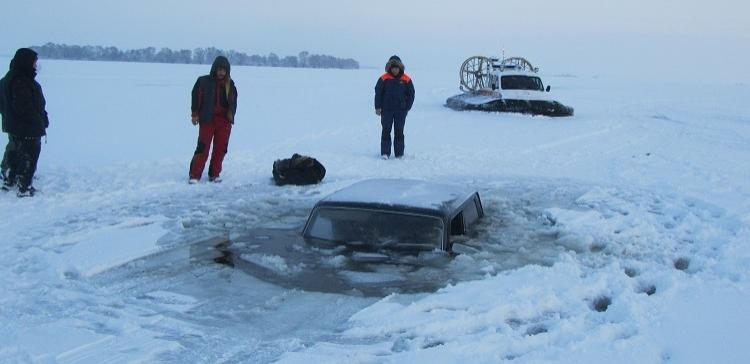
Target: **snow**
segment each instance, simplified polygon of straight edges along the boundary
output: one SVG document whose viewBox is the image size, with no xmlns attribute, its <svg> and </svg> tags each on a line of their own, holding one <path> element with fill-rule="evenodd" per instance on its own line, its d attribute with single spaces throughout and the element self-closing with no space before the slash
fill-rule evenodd
<svg viewBox="0 0 750 364">
<path fill-rule="evenodd" d="M 492 363 L 613 362 L 742 363 L 750 354 L 744 338 L 750 323 L 750 127 L 750 80 L 703 82 L 604 77 L 589 74 L 541 75 L 561 102 L 576 109 L 574 118 L 553 118 L 451 111 L 441 105 L 458 91 L 455 70 L 409 68 L 417 89 L 417 101 L 407 120 L 405 159 L 379 160 L 379 122 L 372 109 L 372 88 L 380 70 L 301 70 L 236 67 L 232 72 L 240 91 L 240 103 L 221 184 L 187 185 L 187 168 L 195 143 L 196 130 L 189 122 L 188 95 L 196 76 L 208 71 L 205 66 L 47 61 L 39 79 L 47 95 L 51 124 L 35 182 L 42 194 L 26 200 L 7 194 L 0 197 L 0 362 L 96 363 L 103 362 L 378 362 Z M 189 259 L 188 245 L 215 236 L 241 237 L 256 228 L 301 229 L 312 206 L 324 196 L 368 178 L 412 179 L 460 186 L 479 191 L 486 214 L 468 243 L 478 251 L 457 256 L 442 269 L 411 272 L 409 276 L 447 282 L 436 291 L 375 297 L 320 293 L 280 287 L 208 259 Z M 326 180 L 317 186 L 275 188 L 270 175 L 272 162 L 296 152 L 317 157 L 327 168 Z M 396 279 L 402 272 L 380 268 L 367 275 L 345 270 L 343 257 L 335 256 L 328 262 L 344 276 L 362 283 Z M 283 256 L 256 256 L 270 267 L 293 275 L 296 265 Z"/>
<path fill-rule="evenodd" d="M 463 187 L 415 180 L 401 179 L 369 179 L 354 184 L 325 197 L 322 201 L 334 203 L 341 202 L 376 204 L 392 206 L 402 206 L 434 210 L 447 206 L 452 209 L 456 209 L 474 193 Z"/>
</svg>

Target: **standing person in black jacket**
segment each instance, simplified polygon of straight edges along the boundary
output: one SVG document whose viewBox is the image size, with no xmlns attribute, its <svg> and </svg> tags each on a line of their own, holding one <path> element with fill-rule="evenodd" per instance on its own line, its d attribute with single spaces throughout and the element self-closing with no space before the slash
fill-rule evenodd
<svg viewBox="0 0 750 364">
<path fill-rule="evenodd" d="M 213 63 L 209 74 L 198 78 L 192 91 L 192 122 L 194 126 L 200 124 L 197 146 L 190 164 L 189 175 L 189 184 L 196 184 L 200 179 L 208 158 L 209 148 L 213 142 L 213 147 L 208 174 L 210 182 L 221 182 L 220 174 L 222 170 L 222 163 L 228 148 L 228 143 L 237 108 L 237 90 L 233 81 L 230 76 L 230 64 L 227 58 L 223 56 L 218 56 Z"/>
<path fill-rule="evenodd" d="M 17 193 L 18 197 L 34 196 L 35 190 L 32 183 L 41 149 L 41 137 L 45 135 L 49 122 L 46 110 L 46 102 L 40 84 L 35 80 L 38 56 L 32 49 L 22 48 L 17 50 L 6 75 L 0 82 L 2 98 L 2 121 L 3 131 L 8 133 L 11 145 L 6 150 L 8 157 L 6 163 L 10 171 L 4 187 L 12 187 L 17 177 L 19 189 Z"/>
<path fill-rule="evenodd" d="M 382 132 L 381 137 L 381 157 L 387 160 L 391 154 L 391 130 L 395 125 L 393 148 L 396 159 L 403 157 L 405 145 L 404 140 L 404 128 L 407 114 L 412 107 L 415 96 L 415 90 L 411 78 L 404 72 L 405 68 L 399 57 L 395 55 L 390 58 L 385 67 L 385 72 L 378 80 L 375 87 L 375 113 L 381 117 Z"/>
</svg>

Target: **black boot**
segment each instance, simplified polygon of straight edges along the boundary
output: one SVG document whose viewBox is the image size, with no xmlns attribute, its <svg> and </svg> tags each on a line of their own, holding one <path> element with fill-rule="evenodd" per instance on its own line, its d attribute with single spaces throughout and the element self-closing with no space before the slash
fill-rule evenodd
<svg viewBox="0 0 750 364">
<path fill-rule="evenodd" d="M 35 196 L 36 192 L 36 189 L 32 186 L 28 186 L 30 187 L 19 187 L 19 191 L 17 193 L 17 197 L 21 198 L 26 197 L 31 197 Z"/>
<path fill-rule="evenodd" d="M 6 171 L 2 171 L 2 187 L 0 187 L 3 191 L 9 191 L 16 185 L 16 181 L 17 179 L 11 172 L 10 175 L 6 174 Z"/>
</svg>

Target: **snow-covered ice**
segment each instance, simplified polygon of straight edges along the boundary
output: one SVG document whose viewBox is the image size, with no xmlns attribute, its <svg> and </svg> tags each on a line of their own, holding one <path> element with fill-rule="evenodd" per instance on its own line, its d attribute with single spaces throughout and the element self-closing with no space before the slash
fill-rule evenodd
<svg viewBox="0 0 750 364">
<path fill-rule="evenodd" d="M 434 183 L 427 183 L 422 180 L 392 179 L 369 179 L 359 182 L 325 197 L 323 201 L 338 202 L 348 202 L 406 206 L 415 208 L 436 210 L 445 205 L 453 209 L 458 209 L 474 192 L 461 187 Z"/>
<path fill-rule="evenodd" d="M 453 111 L 442 106 L 446 98 L 458 92 L 455 71 L 410 67 L 418 95 L 406 126 L 406 157 L 400 160 L 378 159 L 380 124 L 372 109 L 372 88 L 380 70 L 344 71 L 235 67 L 232 72 L 239 89 L 240 103 L 221 184 L 187 185 L 187 169 L 197 133 L 189 120 L 189 92 L 196 77 L 208 71 L 206 66 L 47 61 L 39 79 L 46 92 L 51 123 L 35 184 L 43 193 L 29 200 L 0 195 L 0 362 L 87 363 L 116 362 L 328 362 L 351 363 L 410 362 L 495 362 L 742 363 L 750 356 L 744 333 L 750 325 L 750 109 L 750 80 L 705 82 L 601 77 L 592 74 L 542 75 L 560 101 L 575 108 L 575 117 L 557 119 L 519 115 Z M 229 267 L 175 253 L 194 242 L 217 236 L 239 237 L 255 229 L 300 229 L 317 199 L 367 178 L 406 178 L 461 185 L 480 192 L 486 215 L 469 242 L 478 251 L 457 256 L 440 270 L 424 271 L 424 279 L 447 280 L 438 291 L 377 297 L 313 292 L 277 286 Z M 275 188 L 270 179 L 272 162 L 296 152 L 316 157 L 328 170 L 322 185 Z M 297 266 L 283 256 L 254 256 L 269 267 L 294 275 Z M 344 271 L 352 280 L 392 279 L 394 272 L 386 269 L 371 276 Z M 343 265 L 335 255 L 327 261 L 332 270 Z"/>
</svg>

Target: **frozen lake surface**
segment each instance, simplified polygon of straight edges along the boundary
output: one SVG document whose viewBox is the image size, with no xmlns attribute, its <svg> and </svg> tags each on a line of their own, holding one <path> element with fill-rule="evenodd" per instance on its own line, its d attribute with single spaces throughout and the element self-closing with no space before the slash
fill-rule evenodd
<svg viewBox="0 0 750 364">
<path fill-rule="evenodd" d="M 0 195 L 0 361 L 62 363 L 140 362 L 294 363 L 495 362 L 740 362 L 750 354 L 743 338 L 750 321 L 750 211 L 750 105 L 750 85 L 744 82 L 707 84 L 608 79 L 589 75 L 541 76 L 561 101 L 575 108 L 575 117 L 557 119 L 518 115 L 452 111 L 442 105 L 457 89 L 455 70 L 410 70 L 418 96 L 406 124 L 406 158 L 386 161 L 378 159 L 380 124 L 370 105 L 378 70 L 345 71 L 235 67 L 232 73 L 239 89 L 240 104 L 220 184 L 187 185 L 187 169 L 198 131 L 189 122 L 189 91 L 196 77 L 209 71 L 205 66 L 48 61 L 39 79 L 47 97 L 51 123 L 35 184 L 43 193 L 29 200 Z M 480 192 L 486 215 L 469 241 L 480 249 L 424 268 L 373 265 L 370 274 L 346 269 L 347 262 L 333 255 L 327 271 L 351 282 L 387 284 L 395 289 L 371 295 L 310 289 L 296 281 L 275 282 L 214 262 L 210 255 L 191 260 L 189 244 L 214 237 L 265 239 L 262 230 L 296 234 L 317 200 L 348 185 L 368 178 L 408 178 L 462 185 Z M 271 164 L 296 152 L 317 157 L 328 171 L 322 184 L 305 187 L 273 187 Z M 293 276 L 298 267 L 287 256 L 249 254 L 246 258 Z M 416 289 L 399 289 L 398 282 L 429 283 Z"/>
</svg>

